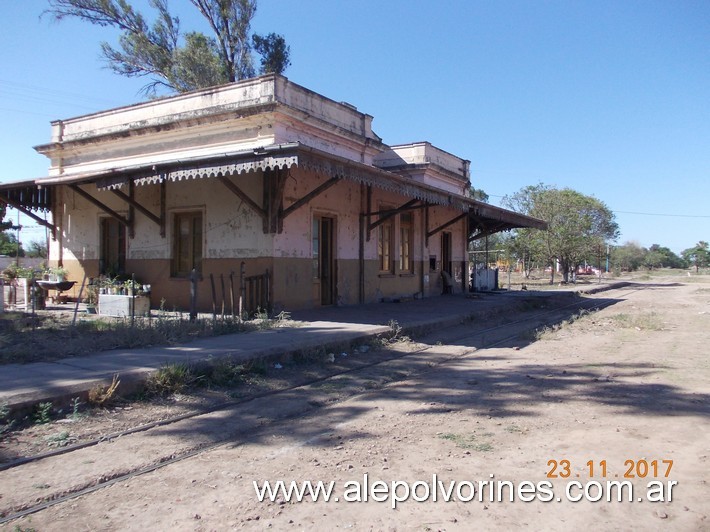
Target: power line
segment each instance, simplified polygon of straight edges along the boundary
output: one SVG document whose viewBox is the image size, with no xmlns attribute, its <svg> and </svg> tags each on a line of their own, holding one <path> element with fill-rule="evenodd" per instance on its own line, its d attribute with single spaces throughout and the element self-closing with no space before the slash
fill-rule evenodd
<svg viewBox="0 0 710 532">
<path fill-rule="evenodd" d="M 619 214 L 628 214 L 650 216 L 670 217 L 693 218 L 710 218 L 710 215 L 695 215 L 681 214 L 659 213 L 636 212 L 632 211 L 619 211 L 615 210 L 611 212 Z"/>
<path fill-rule="evenodd" d="M 40 94 L 39 98 L 45 98 L 48 96 L 54 98 L 61 98 L 65 101 L 61 103 L 71 102 L 73 103 L 79 100 L 86 102 L 91 102 L 102 105 L 112 105 L 111 100 L 86 94 L 86 92 L 75 92 L 60 90 L 54 87 L 48 88 L 45 86 L 40 86 L 16 82 L 4 79 L 0 79 L 0 90 L 27 96 L 34 97 L 30 93 Z"/>
<path fill-rule="evenodd" d="M 641 212 L 633 211 L 611 210 L 615 214 L 626 214 L 648 216 L 668 217 L 689 218 L 699 218 L 701 219 L 710 218 L 710 215 L 683 214 L 667 213 L 659 213 Z M 489 197 L 501 198 L 506 197 L 500 195 L 492 194 L 488 194 Z"/>
</svg>

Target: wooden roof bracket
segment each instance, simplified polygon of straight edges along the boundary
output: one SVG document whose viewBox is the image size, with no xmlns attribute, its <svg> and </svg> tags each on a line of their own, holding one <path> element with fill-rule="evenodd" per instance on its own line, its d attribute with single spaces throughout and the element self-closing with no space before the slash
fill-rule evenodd
<svg viewBox="0 0 710 532">
<path fill-rule="evenodd" d="M 391 218 L 400 213 L 417 208 L 423 208 L 425 205 L 415 205 L 421 200 L 417 199 L 412 199 L 398 208 L 372 212 L 370 210 L 371 205 L 368 204 L 368 223 L 367 231 L 368 241 L 371 232 Z M 369 218 L 371 216 L 378 216 L 378 220 L 370 223 Z"/>
<path fill-rule="evenodd" d="M 415 202 L 420 200 L 413 200 L 398 208 L 392 209 L 387 209 L 380 211 L 371 212 L 370 215 L 373 216 L 385 216 L 389 217 L 394 216 L 400 213 L 413 210 L 424 209 L 426 206 L 426 204 L 422 204 L 418 205 L 415 204 L 411 205 L 407 205 L 410 203 Z"/>
<path fill-rule="evenodd" d="M 428 238 L 441 231 L 456 223 L 465 218 L 468 217 L 468 212 L 465 212 L 432 230 L 427 232 L 426 237 L 428 242 Z M 428 230 L 428 224 L 427 227 Z"/>
<path fill-rule="evenodd" d="M 26 215 L 31 218 L 39 224 L 50 229 L 52 236 L 52 240 L 56 242 L 56 237 L 57 229 L 56 225 L 52 224 L 41 218 L 34 213 L 17 202 L 10 199 L 0 194 L 0 200 L 10 206 Z"/>
<path fill-rule="evenodd" d="M 284 219 L 289 215 L 299 208 L 307 204 L 312 199 L 316 197 L 341 180 L 341 177 L 332 177 L 298 200 L 282 211 L 281 218 Z"/>
<path fill-rule="evenodd" d="M 254 201 L 237 185 L 224 175 L 218 174 L 217 179 L 226 187 L 259 215 L 264 220 L 266 220 L 266 211 Z"/>
<path fill-rule="evenodd" d="M 492 226 L 488 227 L 474 234 L 471 234 L 468 238 L 469 242 L 483 238 L 499 232 L 512 229 L 505 224 L 499 224 Z"/>
<path fill-rule="evenodd" d="M 473 212 L 469 211 L 468 234 L 468 241 L 471 242 L 491 235 L 502 231 L 512 229 L 511 225 L 502 221 L 491 221 L 488 223 L 482 218 Z"/>
<path fill-rule="evenodd" d="M 68 187 L 82 197 L 100 209 L 105 212 L 128 228 L 130 237 L 133 238 L 134 234 L 132 221 L 114 211 L 103 203 L 92 196 L 89 193 L 82 189 L 76 184 L 69 184 Z"/>
<path fill-rule="evenodd" d="M 264 233 L 281 233 L 283 229 L 283 193 L 288 175 L 288 171 L 284 171 L 279 167 L 269 171 L 265 171 L 263 175 L 263 201 L 265 214 L 263 227 Z"/>
<path fill-rule="evenodd" d="M 161 236 L 165 237 L 165 228 L 164 219 L 154 214 L 134 199 L 133 194 L 133 188 L 129 183 L 129 196 L 122 191 L 117 189 L 112 190 L 113 193 L 124 201 L 131 207 L 139 211 L 143 214 L 150 220 L 156 224 L 161 228 Z M 134 218 L 132 214 L 129 214 L 129 219 L 131 222 Z"/>
<path fill-rule="evenodd" d="M 424 238 L 425 242 L 425 246 L 428 250 L 429 244 L 429 238 L 427 234 L 426 233 L 428 231 L 429 223 L 429 210 L 430 204 L 426 201 L 425 207 L 424 226 L 425 232 Z"/>
</svg>

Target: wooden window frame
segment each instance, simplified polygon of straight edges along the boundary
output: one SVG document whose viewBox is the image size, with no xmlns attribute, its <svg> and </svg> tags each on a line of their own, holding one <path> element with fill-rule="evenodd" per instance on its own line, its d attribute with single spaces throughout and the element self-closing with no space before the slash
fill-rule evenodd
<svg viewBox="0 0 710 532">
<path fill-rule="evenodd" d="M 399 249 L 400 253 L 399 260 L 399 264 L 400 272 L 404 274 L 409 274 L 413 273 L 412 243 L 413 243 L 413 232 L 414 222 L 412 213 L 400 213 L 400 236 Z"/>
<path fill-rule="evenodd" d="M 378 254 L 378 267 L 380 274 L 394 274 L 394 224 L 392 219 L 389 219 L 381 224 L 378 228 L 378 242 L 377 246 Z"/>
<path fill-rule="evenodd" d="M 319 282 L 320 278 L 320 271 L 321 269 L 320 264 L 321 256 L 320 258 L 321 222 L 321 216 L 317 214 L 313 214 L 311 218 L 311 250 L 313 263 L 312 264 L 312 277 L 314 282 Z"/>
<path fill-rule="evenodd" d="M 110 274 L 116 275 L 125 273 L 128 250 L 128 235 L 127 228 L 120 222 L 114 218 L 107 216 L 99 216 L 99 273 L 103 275 Z M 113 264 L 107 264 L 107 258 L 108 252 L 107 245 L 111 244 L 109 235 L 107 234 L 108 226 L 113 224 L 118 228 L 117 243 L 116 269 Z"/>
<path fill-rule="evenodd" d="M 171 277 L 176 278 L 184 278 L 189 277 L 193 268 L 201 273 L 204 256 L 204 212 L 201 210 L 186 210 L 172 213 L 172 240 Z M 182 221 L 189 221 L 188 232 L 189 230 L 187 241 L 183 241 L 180 237 L 180 225 Z M 181 254 L 184 253 L 187 257 L 188 268 L 182 268 Z M 195 227 L 199 227 L 199 234 L 196 234 Z M 188 249 L 182 249 L 185 245 Z"/>
</svg>

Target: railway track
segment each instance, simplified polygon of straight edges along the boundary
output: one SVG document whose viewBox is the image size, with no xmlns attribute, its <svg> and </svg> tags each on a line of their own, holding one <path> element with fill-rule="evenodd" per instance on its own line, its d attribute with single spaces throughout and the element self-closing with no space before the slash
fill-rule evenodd
<svg viewBox="0 0 710 532">
<path fill-rule="evenodd" d="M 502 320 L 494 325 L 481 327 L 472 322 L 465 327 L 454 327 L 435 333 L 436 345 L 424 344 L 405 352 L 390 349 L 388 355 L 373 362 L 362 360 L 354 366 L 305 383 L 260 394 L 243 400 L 226 402 L 204 409 L 132 428 L 51 452 L 19 459 L 0 466 L 0 484 L 7 485 L 24 477 L 24 471 L 51 465 L 51 460 L 70 460 L 95 448 L 103 447 L 100 453 L 93 452 L 92 458 L 98 455 L 111 456 L 110 446 L 123 444 L 131 438 L 142 438 L 147 442 L 154 434 L 158 442 L 168 432 L 177 435 L 172 449 L 144 457 L 141 464 L 113 468 L 110 459 L 99 466 L 104 468 L 97 477 L 95 466 L 90 473 L 53 491 L 40 501 L 10 501 L 8 506 L 0 509 L 0 525 L 39 512 L 50 507 L 205 453 L 226 445 L 237 445 L 249 439 L 254 432 L 276 422 L 310 415 L 324 407 L 344 401 L 356 395 L 372 393 L 391 383 L 419 376 L 437 367 L 452 361 L 475 356 L 478 350 L 522 343 L 521 337 L 562 322 L 582 312 L 593 312 L 605 308 L 647 287 L 643 285 L 619 288 L 605 292 L 604 298 L 588 297 L 564 305 L 518 313 L 514 319 Z M 213 432 L 205 431 L 208 437 L 177 444 L 189 424 L 212 428 Z M 456 353 L 438 352 L 437 347 L 443 343 L 467 346 Z M 267 416 L 261 415 L 267 402 L 276 414 Z M 232 423 L 232 430 L 224 432 L 225 418 Z"/>
</svg>

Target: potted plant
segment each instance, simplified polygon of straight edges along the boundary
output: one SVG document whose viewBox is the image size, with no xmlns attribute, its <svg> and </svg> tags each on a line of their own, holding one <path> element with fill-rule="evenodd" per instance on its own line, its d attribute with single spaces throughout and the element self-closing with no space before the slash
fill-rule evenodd
<svg viewBox="0 0 710 532">
<path fill-rule="evenodd" d="M 20 304 L 27 305 L 30 299 L 30 290 L 35 273 L 33 269 L 20 266 L 16 264 L 11 264 L 2 272 L 4 277 L 10 281 L 8 297 L 8 302 L 15 305 Z"/>
<path fill-rule="evenodd" d="M 112 295 L 116 295 L 117 280 L 109 275 L 101 276 L 98 280 L 99 294 Z"/>
<path fill-rule="evenodd" d="M 60 266 L 51 267 L 46 270 L 49 275 L 49 281 L 63 282 L 66 278 L 68 271 L 64 268 Z"/>
<path fill-rule="evenodd" d="M 123 283 L 123 288 L 125 295 L 142 295 L 142 285 L 140 282 L 131 280 L 129 279 Z"/>
<path fill-rule="evenodd" d="M 99 289 L 99 284 L 92 278 L 87 286 L 85 302 L 86 308 L 87 313 L 92 314 L 96 314 L 97 310 L 96 307 L 98 303 Z"/>
</svg>

